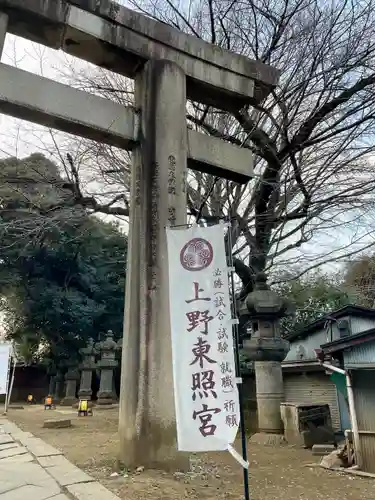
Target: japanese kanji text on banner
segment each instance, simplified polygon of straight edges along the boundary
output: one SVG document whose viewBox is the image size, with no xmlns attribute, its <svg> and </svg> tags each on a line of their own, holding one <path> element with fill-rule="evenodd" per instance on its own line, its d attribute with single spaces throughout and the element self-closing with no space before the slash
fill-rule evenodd
<svg viewBox="0 0 375 500">
<path fill-rule="evenodd" d="M 236 437 L 239 421 L 239 401 L 236 379 L 232 331 L 232 320 L 229 289 L 228 272 L 224 240 L 225 224 L 208 227 L 193 226 L 187 229 L 167 229 L 170 307 L 174 384 L 178 445 L 179 451 L 205 451 L 226 450 Z"/>
</svg>

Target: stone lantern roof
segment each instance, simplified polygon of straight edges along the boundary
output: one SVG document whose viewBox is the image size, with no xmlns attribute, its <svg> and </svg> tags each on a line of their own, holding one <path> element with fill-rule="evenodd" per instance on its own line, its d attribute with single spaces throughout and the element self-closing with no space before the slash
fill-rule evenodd
<svg viewBox="0 0 375 500">
<path fill-rule="evenodd" d="M 295 308 L 289 300 L 282 297 L 276 292 L 270 289 L 269 285 L 267 283 L 267 277 L 265 273 L 257 273 L 255 280 L 255 284 L 254 291 L 248 294 L 242 303 L 239 309 L 239 313 L 241 317 L 248 317 L 249 320 L 258 320 L 256 319 L 273 320 L 280 319 L 287 316 L 292 316 L 295 312 Z"/>
<path fill-rule="evenodd" d="M 104 340 L 100 342 L 96 343 L 96 349 L 100 352 L 106 353 L 109 352 L 114 351 L 119 347 L 114 339 L 114 335 L 112 331 L 113 330 L 108 330 L 107 332 Z"/>
<path fill-rule="evenodd" d="M 262 273 L 258 273 L 256 277 L 254 291 L 250 293 L 242 303 L 239 310 L 240 322 L 245 323 L 249 322 L 258 323 L 250 338 L 244 335 L 243 344 L 243 351 L 250 361 L 272 361 L 281 362 L 286 356 L 289 350 L 289 343 L 280 337 L 279 320 L 284 317 L 293 315 L 295 311 L 293 304 L 268 287 L 266 274 Z"/>
</svg>

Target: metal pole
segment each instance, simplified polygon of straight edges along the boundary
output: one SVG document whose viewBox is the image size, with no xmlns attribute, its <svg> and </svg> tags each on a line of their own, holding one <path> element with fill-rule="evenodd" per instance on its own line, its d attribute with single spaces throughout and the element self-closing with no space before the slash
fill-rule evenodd
<svg viewBox="0 0 375 500">
<path fill-rule="evenodd" d="M 239 328 L 237 323 L 234 323 L 232 332 L 235 351 L 235 359 L 236 377 L 239 381 L 238 386 L 239 402 L 240 426 L 242 449 L 242 457 L 245 462 L 247 462 L 247 450 L 246 433 L 244 417 L 243 402 L 243 390 L 240 366 L 239 343 Z M 227 254 L 228 264 L 231 269 L 233 268 L 232 243 L 232 237 L 231 233 L 232 227 L 232 222 L 228 223 Z M 233 274 L 233 269 L 230 275 L 232 302 L 232 317 L 237 320 L 237 311 L 235 295 L 235 290 Z M 244 496 L 245 500 L 250 500 L 249 483 L 248 470 L 243 467 Z"/>
</svg>

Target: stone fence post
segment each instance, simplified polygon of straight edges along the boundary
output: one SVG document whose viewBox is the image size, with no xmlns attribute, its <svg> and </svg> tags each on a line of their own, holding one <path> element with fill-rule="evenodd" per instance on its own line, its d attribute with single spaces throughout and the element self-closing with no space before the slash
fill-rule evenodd
<svg viewBox="0 0 375 500">
<path fill-rule="evenodd" d="M 64 406 L 74 406 L 77 402 L 76 394 L 77 382 L 79 379 L 79 372 L 75 365 L 73 366 L 68 366 L 68 370 L 65 375 L 66 386 L 65 389 L 65 396 L 63 400 L 59 403 Z"/>
<path fill-rule="evenodd" d="M 53 396 L 54 396 L 55 392 L 56 382 L 56 375 L 57 373 L 56 368 L 54 364 L 51 364 L 48 369 L 49 381 L 48 391 L 48 395 Z"/>
<path fill-rule="evenodd" d="M 54 390 L 53 397 L 56 403 L 58 403 L 60 399 L 62 393 L 64 380 L 64 375 L 61 369 L 62 368 L 58 368 L 55 377 L 55 385 Z"/>
</svg>

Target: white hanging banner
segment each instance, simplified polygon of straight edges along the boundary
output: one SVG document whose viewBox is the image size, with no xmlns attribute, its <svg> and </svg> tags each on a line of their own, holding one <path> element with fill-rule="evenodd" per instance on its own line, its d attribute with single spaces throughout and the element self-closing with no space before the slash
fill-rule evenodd
<svg viewBox="0 0 375 500">
<path fill-rule="evenodd" d="M 10 360 L 11 352 L 12 347 L 10 343 L 0 343 L 0 394 L 7 394 L 8 388 L 8 376 Z"/>
<path fill-rule="evenodd" d="M 187 229 L 167 229 L 170 309 L 173 361 L 174 389 L 176 412 L 178 447 L 180 451 L 197 452 L 227 450 L 236 438 L 239 422 L 239 406 L 238 389 L 236 384 L 231 311 L 228 272 L 224 240 L 225 224 L 206 227 L 193 226 Z"/>
</svg>

